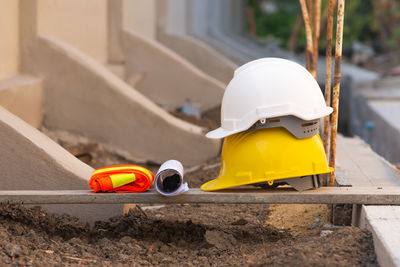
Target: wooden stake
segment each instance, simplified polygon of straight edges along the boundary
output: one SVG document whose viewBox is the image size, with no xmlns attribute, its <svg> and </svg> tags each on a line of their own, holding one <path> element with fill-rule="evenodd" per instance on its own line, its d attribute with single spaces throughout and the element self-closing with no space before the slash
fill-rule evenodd
<svg viewBox="0 0 400 267">
<path fill-rule="evenodd" d="M 338 121 L 339 98 L 340 94 L 340 86 L 341 68 L 342 46 L 343 29 L 345 0 L 338 0 L 337 21 L 336 40 L 335 55 L 335 59 L 334 82 L 332 104 L 333 110 L 331 124 L 330 161 L 329 162 L 331 167 L 335 168 L 336 146 L 337 127 Z M 329 185 L 334 187 L 334 178 L 335 176 L 334 171 L 329 175 Z"/>
<path fill-rule="evenodd" d="M 318 43 L 319 43 L 320 31 L 320 27 L 321 7 L 321 0 L 315 0 L 314 6 L 313 23 L 313 49 L 314 49 L 313 54 L 313 69 L 315 72 L 317 77 L 317 67 L 319 52 L 319 47 Z"/>
<path fill-rule="evenodd" d="M 313 62 L 313 45 L 312 30 L 311 28 L 309 14 L 307 9 L 306 0 L 299 0 L 301 7 L 304 22 L 305 26 L 306 36 L 307 41 L 306 60 L 306 66 L 308 71 L 312 74 L 314 78 L 316 78 L 316 74 L 315 70 L 313 70 L 314 63 Z"/>
<path fill-rule="evenodd" d="M 325 87 L 325 100 L 327 106 L 331 106 L 331 86 L 332 64 L 332 46 L 333 24 L 334 7 L 337 0 L 328 0 L 327 23 L 327 30 L 326 53 L 326 64 Z M 324 147 L 326 154 L 327 158 L 329 158 L 329 143 L 330 117 L 329 115 L 324 118 Z"/>
</svg>

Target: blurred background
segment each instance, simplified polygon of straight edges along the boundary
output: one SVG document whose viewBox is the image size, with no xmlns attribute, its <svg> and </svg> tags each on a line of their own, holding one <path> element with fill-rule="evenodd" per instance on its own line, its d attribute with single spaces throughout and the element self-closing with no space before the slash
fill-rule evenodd
<svg viewBox="0 0 400 267">
<path fill-rule="evenodd" d="M 355 0 L 346 2 L 346 19 L 343 31 L 343 45 L 344 55 L 350 62 L 378 72 L 384 75 L 397 75 L 397 69 L 393 69 L 399 64 L 399 49 L 400 33 L 399 20 L 400 10 L 399 3 L 394 0 L 363 1 Z M 306 45 L 306 41 L 300 5 L 295 1 L 251 0 L 247 0 L 247 29 L 251 36 L 266 42 L 275 42 L 281 47 L 286 49 L 291 52 L 300 53 L 304 52 Z M 319 44 L 320 55 L 325 55 L 326 37 L 327 9 L 327 1 L 322 1 L 321 37 Z"/>
</svg>

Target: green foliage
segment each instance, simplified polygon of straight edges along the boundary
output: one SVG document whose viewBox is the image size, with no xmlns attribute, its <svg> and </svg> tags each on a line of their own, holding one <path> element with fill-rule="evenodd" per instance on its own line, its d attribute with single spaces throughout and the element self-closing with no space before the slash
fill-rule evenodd
<svg viewBox="0 0 400 267">
<path fill-rule="evenodd" d="M 343 33 L 344 37 L 344 46 L 348 46 L 355 41 L 369 43 L 377 39 L 378 35 L 378 29 L 375 17 L 373 4 L 373 0 L 350 0 L 346 1 L 345 8 L 345 16 Z"/>
<path fill-rule="evenodd" d="M 264 0 L 247 0 L 248 5 L 255 8 L 255 17 L 257 28 L 258 38 L 273 38 L 279 40 L 281 47 L 287 47 L 291 32 L 295 24 L 297 17 L 300 13 L 300 5 L 298 1 L 292 0 L 269 0 L 265 1 L 275 6 L 276 10 L 267 13 L 262 7 Z M 343 32 L 343 46 L 349 46 L 355 41 L 370 43 L 378 38 L 378 29 L 374 13 L 373 0 L 347 0 L 345 6 L 345 16 Z M 304 26 L 298 39 L 296 46 L 296 50 L 303 51 L 306 45 Z M 326 30 L 321 28 L 320 48 L 324 48 L 326 43 Z M 327 4 L 327 0 L 322 0 L 321 18 L 324 9 Z M 336 21 L 334 21 L 334 39 L 335 37 Z"/>
</svg>

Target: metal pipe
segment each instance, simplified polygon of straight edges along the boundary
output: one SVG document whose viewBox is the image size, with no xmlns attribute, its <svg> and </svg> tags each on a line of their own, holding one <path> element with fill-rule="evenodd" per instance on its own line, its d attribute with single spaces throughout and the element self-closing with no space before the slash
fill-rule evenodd
<svg viewBox="0 0 400 267">
<path fill-rule="evenodd" d="M 333 24 L 334 7 L 337 0 L 328 0 L 327 26 L 327 30 L 326 53 L 326 64 L 325 87 L 325 100 L 327 106 L 331 106 L 331 86 L 332 64 L 332 46 Z M 329 141 L 330 119 L 329 115 L 324 118 L 324 147 L 326 154 L 327 158 L 329 158 Z"/>
<path fill-rule="evenodd" d="M 307 9 L 306 0 L 299 0 L 302 12 L 305 28 L 307 42 L 306 57 L 306 66 L 308 71 L 312 74 L 314 78 L 316 78 L 316 74 L 315 70 L 312 69 L 314 65 L 313 60 L 313 45 L 312 30 L 311 28 L 309 14 Z"/>
<path fill-rule="evenodd" d="M 331 167 L 335 168 L 336 146 L 337 127 L 338 121 L 339 98 L 340 94 L 341 63 L 342 53 L 343 24 L 344 22 L 344 12 L 345 0 L 338 0 L 337 21 L 336 40 L 335 55 L 335 59 L 334 82 L 332 98 L 332 104 L 333 110 L 331 124 L 330 161 L 329 162 Z M 334 170 L 329 176 L 329 185 L 334 187 L 334 179 L 335 175 Z"/>
</svg>

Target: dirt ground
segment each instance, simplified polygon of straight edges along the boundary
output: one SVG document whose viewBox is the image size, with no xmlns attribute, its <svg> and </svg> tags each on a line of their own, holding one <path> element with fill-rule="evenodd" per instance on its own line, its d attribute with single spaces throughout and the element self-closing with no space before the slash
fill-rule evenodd
<svg viewBox="0 0 400 267">
<path fill-rule="evenodd" d="M 193 205 L 182 204 L 180 205 L 141 205 L 123 215 L 99 222 L 92 227 L 70 216 L 49 214 L 38 207 L 28 208 L 22 206 L 0 205 L 0 261 L 2 266 L 73 266 L 77 265 L 100 266 L 284 266 L 378 266 L 370 232 L 353 227 L 334 227 L 326 222 L 327 205 L 207 205 L 203 204 Z M 135 162 L 105 149 L 97 144 L 77 139 L 72 142 L 70 138 L 45 130 L 45 132 L 79 158 L 95 168 L 116 164 Z M 192 188 L 218 176 L 220 158 L 215 158 L 203 164 L 186 169 L 185 179 Z M 219 125 L 219 108 L 207 113 L 201 121 L 190 117 L 186 119 L 211 129 Z M 142 164 L 156 173 L 159 166 L 151 163 Z M 178 114 L 182 119 L 186 116 Z"/>
<path fill-rule="evenodd" d="M 320 230 L 304 232 L 303 235 L 292 235 L 290 229 L 276 227 L 268 223 L 268 205 L 171 205 L 157 209 L 137 208 L 124 215 L 112 218 L 107 221 L 99 222 L 92 228 L 67 215 L 60 216 L 46 213 L 39 208 L 28 209 L 22 206 L 1 205 L 0 210 L 0 261 L 2 265 L 25 266 L 73 266 L 78 265 L 101 266 L 252 266 L 377 266 L 370 233 L 353 227 L 334 229 L 325 236 L 321 237 Z"/>
</svg>

